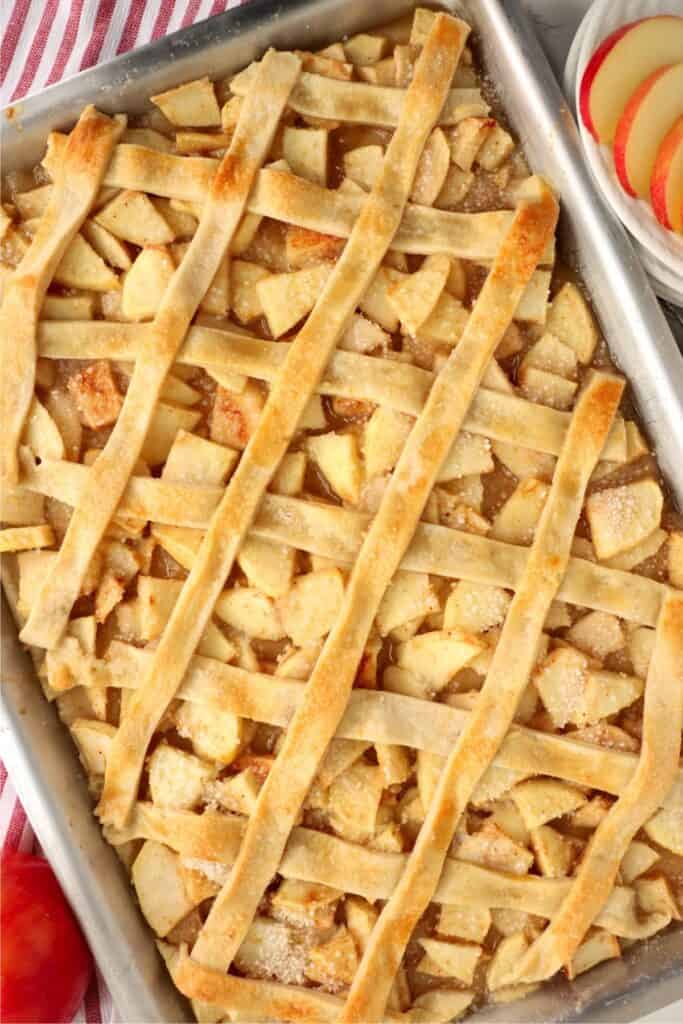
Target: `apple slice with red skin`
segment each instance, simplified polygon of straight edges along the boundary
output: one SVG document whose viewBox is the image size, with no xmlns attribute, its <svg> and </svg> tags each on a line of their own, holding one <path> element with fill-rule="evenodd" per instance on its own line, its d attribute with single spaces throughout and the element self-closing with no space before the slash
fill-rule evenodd
<svg viewBox="0 0 683 1024">
<path fill-rule="evenodd" d="M 618 124 L 614 142 L 614 159 L 616 172 L 624 190 L 631 196 L 649 196 L 652 174 L 658 150 L 665 136 L 673 124 L 683 113 L 683 61 L 658 69 L 639 85 L 627 103 Z"/>
<path fill-rule="evenodd" d="M 597 141 L 606 144 L 612 143 L 619 119 L 630 97 L 641 82 L 662 66 L 680 61 L 683 54 L 683 17 L 674 15 L 657 15 L 626 24 L 606 38 L 599 46 L 586 66 L 579 91 L 579 107 L 583 123 Z"/>
<path fill-rule="evenodd" d="M 660 223 L 670 230 L 683 233 L 683 116 L 681 116 L 666 135 L 659 148 L 653 170 L 651 184 L 651 200 L 654 212 Z"/>
</svg>

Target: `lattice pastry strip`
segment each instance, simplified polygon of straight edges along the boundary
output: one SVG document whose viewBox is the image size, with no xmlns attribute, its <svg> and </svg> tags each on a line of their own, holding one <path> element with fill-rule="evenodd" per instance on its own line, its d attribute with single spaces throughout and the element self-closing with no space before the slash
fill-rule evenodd
<svg viewBox="0 0 683 1024">
<path fill-rule="evenodd" d="M 400 567 L 406 570 L 480 582 L 515 590 L 523 571 L 526 555 L 523 547 L 434 524 L 420 523 Z M 353 564 L 369 519 L 351 508 L 324 506 L 296 498 L 265 494 L 252 528 L 252 534 L 331 559 L 340 564 Z M 557 598 L 584 607 L 605 611 L 638 624 L 655 626 L 666 585 L 652 579 L 572 557 Z M 222 489 L 167 483 L 156 478 L 132 478 L 122 498 L 121 510 L 126 515 L 191 531 L 183 537 L 191 556 L 186 567 L 190 567 L 200 541 L 200 530 L 205 529 L 221 497 Z M 39 467 L 27 466 L 22 481 L 24 487 L 76 506 L 88 471 L 78 464 L 45 461 Z"/>
<path fill-rule="evenodd" d="M 298 825 L 291 833 L 279 870 L 283 877 L 320 884 L 373 901 L 390 899 L 405 870 L 409 855 L 375 850 Z M 494 909 L 517 910 L 544 918 L 554 915 L 570 891 L 572 880 L 565 878 L 547 878 L 531 875 L 517 876 L 480 865 L 448 857 L 433 898 L 435 902 L 478 910 Z M 175 811 L 140 802 L 136 806 L 128 824 L 123 830 L 107 829 L 108 840 L 119 846 L 134 839 L 150 839 L 168 846 L 189 860 L 202 860 L 231 867 L 237 857 L 247 823 L 244 818 L 207 811 L 200 815 L 187 811 Z M 615 886 L 604 908 L 596 918 L 596 924 L 623 938 L 636 939 L 647 937 L 662 928 L 660 915 L 643 915 L 638 906 L 635 891 L 625 886 Z"/>
<path fill-rule="evenodd" d="M 414 417 L 421 411 L 434 379 L 432 372 L 407 363 L 387 363 L 386 359 L 337 350 L 333 355 L 317 390 L 319 394 L 368 400 Z M 472 433 L 513 444 L 518 443 L 518 423 L 525 422 L 525 447 L 552 455 L 559 455 L 570 420 L 570 414 L 523 398 L 482 387 L 475 397 L 462 427 Z M 209 369 L 227 369 L 270 382 L 275 379 L 285 361 L 289 342 L 274 343 L 226 331 L 194 326 L 189 329 L 187 340 L 179 354 L 179 361 Z M 144 345 L 145 326 L 116 325 L 104 323 L 73 323 L 45 322 L 39 328 L 39 354 L 49 358 L 135 359 Z M 626 433 L 623 418 L 617 417 L 602 455 L 605 460 L 621 463 L 627 459 Z"/>
<path fill-rule="evenodd" d="M 170 281 L 154 321 L 149 349 L 138 359 L 116 425 L 102 453 L 92 467 L 89 482 L 72 517 L 58 557 L 21 634 L 23 641 L 51 648 L 63 634 L 71 610 L 95 550 L 117 506 L 140 453 L 161 388 L 192 319 L 215 274 L 242 216 L 247 196 L 257 170 L 265 158 L 300 65 L 294 55 L 271 53 L 265 57 L 254 89 L 246 99 L 231 145 L 213 180 L 209 201 L 186 255 Z"/>
<path fill-rule="evenodd" d="M 551 602 L 555 598 L 568 563 L 571 544 L 589 480 L 600 455 L 622 395 L 623 382 L 597 373 L 579 398 L 565 444 L 534 539 L 521 583 L 514 596 L 484 685 L 466 725 L 448 759 L 401 882 L 383 910 L 353 984 L 341 1019 L 381 1020 L 389 989 L 412 931 L 433 896 L 453 834 L 476 786 L 489 766 L 508 731 L 533 667 L 537 645 Z"/>
<path fill-rule="evenodd" d="M 382 171 L 360 215 L 343 254 L 290 353 L 281 375 L 276 381 L 255 435 L 212 525 L 225 522 L 237 499 L 244 530 L 256 505 L 246 487 L 255 474 L 249 456 L 267 469 L 274 466 L 285 450 L 280 437 L 287 441 L 293 432 L 298 417 L 348 317 L 364 293 L 396 229 L 426 136 L 442 105 L 445 89 L 450 81 L 468 29 L 461 24 L 439 16 L 418 64 L 415 77 L 406 95 L 398 128 L 389 146 Z M 266 858 L 261 850 L 261 879 L 250 885 L 241 885 L 239 924 L 232 914 L 232 948 L 226 948 L 220 916 L 223 900 L 219 897 L 193 952 L 198 959 L 214 961 L 219 957 L 229 963 L 255 911 L 260 894 L 270 878 L 278 852 Z M 211 936 L 218 917 L 221 950 L 211 951 Z M 229 549 L 221 567 L 227 569 L 234 551 Z M 268 478 L 262 474 L 256 478 L 263 488 Z M 272 850 L 277 851 L 277 836 L 271 835 Z M 265 791 L 261 791 L 260 806 L 265 807 Z M 247 870 L 252 873 L 258 865 L 253 861 Z"/>
<path fill-rule="evenodd" d="M 264 491 L 295 432 L 300 417 L 345 324 L 367 288 L 388 247 L 399 221 L 425 137 L 443 102 L 443 79 L 449 80 L 443 67 L 437 76 L 429 66 L 431 51 L 444 52 L 443 65 L 454 70 L 463 30 L 440 18 L 406 97 L 401 120 L 389 148 L 381 176 L 365 204 L 343 252 L 273 386 L 252 439 L 214 515 L 198 555 L 163 636 L 146 684 L 133 698 L 132 713 L 119 730 L 107 768 L 101 810 L 102 820 L 123 823 L 133 801 L 146 747 L 160 717 L 176 691 Z"/>
<path fill-rule="evenodd" d="M 538 202 L 525 204 L 519 209 L 470 318 L 464 336 L 435 383 L 424 410 L 411 433 L 357 559 L 345 593 L 344 604 L 308 684 L 304 700 L 290 724 L 280 756 L 262 790 L 231 879 L 215 903 L 194 952 L 201 961 L 228 966 L 237 946 L 226 949 L 221 937 L 229 921 L 234 930 L 234 913 L 239 906 L 241 934 L 280 858 L 286 837 L 314 776 L 318 764 L 342 714 L 378 606 L 408 544 L 441 465 L 455 439 L 473 395 L 556 223 L 557 205 L 549 190 L 542 188 Z M 281 813 L 274 832 L 273 809 L 285 805 L 291 810 L 286 819 Z M 268 858 L 264 856 L 264 843 L 270 846 Z"/>
<path fill-rule="evenodd" d="M 402 746 L 447 756 L 464 727 L 471 711 L 392 692 L 355 689 L 336 732 L 336 738 Z M 506 736 L 493 762 L 495 766 L 528 775 L 534 775 L 540 758 L 549 775 L 608 793 L 621 794 L 636 769 L 637 756 L 631 752 L 612 750 L 577 742 L 566 736 L 547 734 L 515 724 Z M 286 728 L 303 697 L 304 683 L 291 680 L 281 680 L 273 687 L 272 677 L 197 656 L 192 661 L 178 694 L 179 699 L 216 706 L 239 717 Z M 94 674 L 85 662 L 70 675 L 60 692 L 68 692 L 69 687 L 97 685 L 126 689 L 139 686 L 152 654 L 115 640 Z M 662 806 L 678 811 L 683 810 L 683 772 L 678 771 L 676 782 L 663 799 Z"/>
<path fill-rule="evenodd" d="M 280 170 L 262 169 L 246 206 L 253 215 L 268 217 L 338 238 L 349 237 L 361 209 L 363 196 L 344 194 Z M 493 259 L 512 219 L 510 211 L 496 211 L 470 214 L 446 211 L 407 203 L 399 229 L 392 241 L 392 248 L 399 252 L 421 255 L 446 252 L 454 257 L 484 261 Z M 106 185 L 202 204 L 207 197 L 219 162 L 212 158 L 181 157 L 130 144 L 119 144 L 105 176 Z M 58 165 L 66 137 L 52 133 L 50 158 L 44 162 L 48 169 Z M 549 241 L 541 261 L 546 266 L 554 261 L 554 239 Z"/>
<path fill-rule="evenodd" d="M 18 476 L 17 451 L 21 434 L 33 398 L 37 349 L 36 334 L 40 312 L 50 282 L 71 241 L 75 238 L 100 188 L 114 147 L 123 127 L 122 120 L 111 120 L 88 106 L 65 142 L 64 157 L 50 199 L 37 231 L 20 264 L 10 278 L 0 313 L 0 337 L 2 341 L 3 384 L 2 393 L 3 476 L 7 483 L 16 483 Z"/>
<path fill-rule="evenodd" d="M 578 870 L 576 878 L 550 925 L 529 949 L 514 971 L 514 980 L 537 981 L 545 979 L 570 962 L 584 936 L 612 891 L 620 865 L 635 835 L 654 813 L 671 788 L 678 774 L 683 722 L 683 597 L 672 592 L 664 600 L 658 621 L 654 651 L 647 678 L 643 719 L 643 738 L 637 767 L 627 786 L 594 833 Z"/>
</svg>

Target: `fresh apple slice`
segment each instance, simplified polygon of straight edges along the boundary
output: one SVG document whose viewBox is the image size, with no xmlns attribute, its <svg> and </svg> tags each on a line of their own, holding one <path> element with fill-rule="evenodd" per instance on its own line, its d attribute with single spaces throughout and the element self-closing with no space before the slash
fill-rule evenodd
<svg viewBox="0 0 683 1024">
<path fill-rule="evenodd" d="M 580 87 L 579 104 L 582 121 L 599 143 L 612 144 L 619 119 L 630 97 L 638 85 L 658 68 L 679 61 L 683 52 L 683 17 L 672 15 L 662 15 L 643 19 L 626 24 L 606 38 L 594 53 L 585 70 Z"/>
<path fill-rule="evenodd" d="M 614 157 L 616 172 L 625 191 L 632 196 L 648 196 L 654 163 L 662 141 L 674 122 L 683 114 L 683 62 L 661 68 L 654 72 L 638 86 L 626 105 L 618 124 L 614 142 Z"/>
<path fill-rule="evenodd" d="M 660 223 L 665 227 L 676 232 L 683 233 L 683 116 L 681 116 L 666 135 L 659 148 L 652 173 L 651 188 L 651 200 L 654 212 Z"/>
</svg>

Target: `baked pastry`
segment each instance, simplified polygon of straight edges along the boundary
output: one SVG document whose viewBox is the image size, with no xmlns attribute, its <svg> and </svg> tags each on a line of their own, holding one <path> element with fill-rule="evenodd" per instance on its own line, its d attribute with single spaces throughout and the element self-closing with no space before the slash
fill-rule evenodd
<svg viewBox="0 0 683 1024">
<path fill-rule="evenodd" d="M 683 529 L 664 493 L 647 443 L 622 405 L 624 388 L 581 291 L 554 263 L 558 201 L 547 183 L 529 173 L 521 153 L 484 98 L 464 22 L 418 8 L 414 17 L 313 53 L 269 53 L 226 82 L 192 81 L 151 99 L 156 109 L 134 125 L 87 108 L 69 136 L 51 135 L 38 182 L 9 181 L 4 226 L 3 551 L 15 552 L 4 581 L 44 687 L 77 742 L 107 837 L 118 849 L 175 983 L 191 999 L 198 1020 L 449 1021 L 483 1000 L 515 999 L 564 968 L 572 977 L 680 918 L 683 780 L 679 763 L 683 709 Z"/>
</svg>

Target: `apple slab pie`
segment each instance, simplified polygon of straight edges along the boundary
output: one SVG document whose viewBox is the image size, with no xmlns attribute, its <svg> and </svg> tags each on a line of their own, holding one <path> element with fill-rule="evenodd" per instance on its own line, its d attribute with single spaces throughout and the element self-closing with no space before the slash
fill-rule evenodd
<svg viewBox="0 0 683 1024">
<path fill-rule="evenodd" d="M 683 906 L 683 530 L 581 288 L 554 256 L 558 201 L 549 184 L 529 172 L 516 141 L 493 111 L 462 20 L 418 8 L 412 17 L 312 52 L 271 52 L 226 81 L 194 80 L 153 97 L 150 111 L 134 122 L 87 107 L 69 134 L 52 133 L 41 167 L 6 181 L 2 214 L 2 531 L 5 586 L 44 689 L 78 745 L 106 837 L 117 849 L 174 981 L 201 1021 L 449 1021 L 482 1003 L 518 999 L 561 970 L 574 977 L 679 920 Z"/>
</svg>

